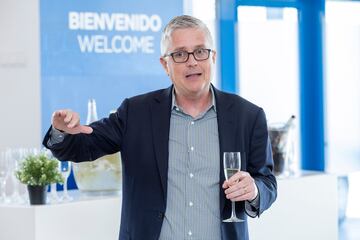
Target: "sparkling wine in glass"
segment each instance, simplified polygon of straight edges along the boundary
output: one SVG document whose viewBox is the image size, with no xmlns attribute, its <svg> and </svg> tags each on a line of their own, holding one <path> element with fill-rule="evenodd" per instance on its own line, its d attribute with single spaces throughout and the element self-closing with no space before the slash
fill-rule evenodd
<svg viewBox="0 0 360 240">
<path fill-rule="evenodd" d="M 223 157 L 223 163 L 225 176 L 226 180 L 228 180 L 236 173 L 241 170 L 241 156 L 240 152 L 224 152 Z M 223 220 L 223 222 L 243 222 L 244 220 L 237 218 L 235 210 L 235 202 L 232 201 L 232 210 L 231 217 L 227 219 Z"/>
<path fill-rule="evenodd" d="M 68 194 L 68 188 L 67 184 L 69 175 L 70 175 L 71 169 L 71 162 L 69 161 L 60 161 L 59 164 L 60 171 L 62 175 L 64 178 L 64 186 L 63 195 L 61 199 L 63 201 L 70 201 L 74 199 Z"/>
</svg>

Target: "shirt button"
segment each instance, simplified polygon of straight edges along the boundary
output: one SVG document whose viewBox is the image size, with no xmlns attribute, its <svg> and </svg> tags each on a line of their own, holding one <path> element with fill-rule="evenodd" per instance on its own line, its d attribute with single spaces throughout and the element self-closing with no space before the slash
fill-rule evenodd
<svg viewBox="0 0 360 240">
<path fill-rule="evenodd" d="M 176 111 L 179 111 L 179 109 L 180 108 L 176 107 Z"/>
<path fill-rule="evenodd" d="M 190 178 L 193 178 L 194 175 L 191 173 L 189 175 Z"/>
<path fill-rule="evenodd" d="M 193 206 L 193 202 L 190 201 L 189 204 L 190 208 L 191 207 Z"/>
<path fill-rule="evenodd" d="M 194 121 L 193 122 L 192 120 L 191 125 L 194 125 Z"/>
<path fill-rule="evenodd" d="M 190 231 L 188 231 L 188 235 L 191 236 L 192 234 L 192 232 Z"/>
<path fill-rule="evenodd" d="M 192 151 L 194 151 L 194 147 L 192 145 L 190 149 Z"/>
</svg>

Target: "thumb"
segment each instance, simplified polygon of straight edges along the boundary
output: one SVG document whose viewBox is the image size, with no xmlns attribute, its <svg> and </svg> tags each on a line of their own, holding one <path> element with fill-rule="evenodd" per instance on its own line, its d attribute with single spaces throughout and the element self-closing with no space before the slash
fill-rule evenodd
<svg viewBox="0 0 360 240">
<path fill-rule="evenodd" d="M 80 133 L 89 134 L 91 134 L 93 131 L 94 130 L 90 127 L 89 126 L 85 126 L 81 125 L 82 126 L 79 126 Z"/>
</svg>

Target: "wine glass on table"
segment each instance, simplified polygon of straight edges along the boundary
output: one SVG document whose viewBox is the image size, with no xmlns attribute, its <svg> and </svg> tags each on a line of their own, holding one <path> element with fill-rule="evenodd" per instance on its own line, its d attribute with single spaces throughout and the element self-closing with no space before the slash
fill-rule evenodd
<svg viewBox="0 0 360 240">
<path fill-rule="evenodd" d="M 0 203 L 6 203 L 7 198 L 6 197 L 6 181 L 8 174 L 8 160 L 6 151 L 0 151 Z"/>
<path fill-rule="evenodd" d="M 61 200 L 60 199 L 57 192 L 57 183 L 53 183 L 51 184 L 50 185 L 50 195 L 48 195 L 49 202 L 52 203 L 57 203 Z M 40 150 L 43 154 L 47 156 L 47 158 L 51 159 L 55 159 L 55 158 L 52 153 L 49 149 L 44 148 Z M 60 162 L 58 162 L 59 167 L 60 169 Z"/>
<path fill-rule="evenodd" d="M 11 203 L 16 204 L 20 204 L 24 202 L 24 200 L 21 195 L 20 192 L 21 185 L 20 181 L 16 178 L 16 173 L 19 169 L 24 157 L 23 152 L 24 154 L 23 148 L 10 148 L 6 151 L 8 152 L 9 162 L 10 173 L 13 191 L 11 195 Z"/>
<path fill-rule="evenodd" d="M 241 156 L 240 152 L 224 152 L 223 157 L 223 164 L 225 176 L 226 180 L 228 180 L 236 173 L 241 170 Z M 244 220 L 237 218 L 235 210 L 235 203 L 236 202 L 232 201 L 232 210 L 231 217 L 227 219 L 223 220 L 223 222 L 243 222 Z"/>
<path fill-rule="evenodd" d="M 65 202 L 73 200 L 73 199 L 68 193 L 68 178 L 70 174 L 72 165 L 70 161 L 59 161 L 59 164 L 60 172 L 64 178 L 64 186 L 63 195 L 60 200 Z"/>
</svg>

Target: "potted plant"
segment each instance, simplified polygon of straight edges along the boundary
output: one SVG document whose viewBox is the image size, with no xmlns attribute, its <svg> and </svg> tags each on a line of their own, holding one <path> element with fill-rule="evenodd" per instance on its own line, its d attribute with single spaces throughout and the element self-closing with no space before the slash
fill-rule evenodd
<svg viewBox="0 0 360 240">
<path fill-rule="evenodd" d="M 64 180 L 58 168 L 58 161 L 55 159 L 50 157 L 44 153 L 36 155 L 28 155 L 21 164 L 19 170 L 15 173 L 18 180 L 22 183 L 27 185 L 28 192 L 29 194 L 30 204 L 34 205 L 41 204 L 45 204 L 46 200 L 47 186 L 53 183 L 63 183 Z"/>
</svg>

